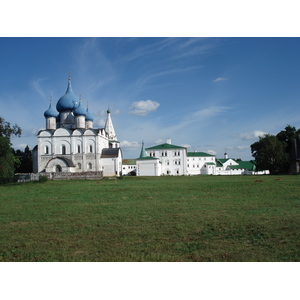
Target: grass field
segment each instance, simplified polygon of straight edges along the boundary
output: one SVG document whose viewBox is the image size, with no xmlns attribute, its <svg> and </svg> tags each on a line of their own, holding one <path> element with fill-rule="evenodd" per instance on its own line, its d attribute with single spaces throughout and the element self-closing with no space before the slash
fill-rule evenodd
<svg viewBox="0 0 300 300">
<path fill-rule="evenodd" d="M 49 181 L 45 183 L 31 183 L 6 185 L 0 186 L 1 231 L 0 236 L 0 261 L 163 261 L 293 261 L 300 261 L 300 176 L 194 176 L 190 177 L 127 177 L 122 180 L 80 181 Z"/>
</svg>

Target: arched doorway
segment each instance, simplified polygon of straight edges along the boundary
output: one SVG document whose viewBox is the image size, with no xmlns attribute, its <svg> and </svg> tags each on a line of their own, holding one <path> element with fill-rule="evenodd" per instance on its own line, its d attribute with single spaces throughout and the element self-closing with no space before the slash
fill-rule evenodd
<svg viewBox="0 0 300 300">
<path fill-rule="evenodd" d="M 62 172 L 62 169 L 60 165 L 56 165 L 55 171 L 56 170 L 55 172 L 57 173 Z"/>
</svg>

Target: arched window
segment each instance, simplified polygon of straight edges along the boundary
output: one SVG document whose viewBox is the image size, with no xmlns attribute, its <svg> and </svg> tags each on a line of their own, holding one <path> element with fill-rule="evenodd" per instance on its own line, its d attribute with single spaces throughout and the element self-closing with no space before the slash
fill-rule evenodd
<svg viewBox="0 0 300 300">
<path fill-rule="evenodd" d="M 92 169 L 92 163 L 88 163 L 88 169 Z"/>
<path fill-rule="evenodd" d="M 47 146 L 45 146 L 45 154 L 49 154 L 49 147 Z"/>
<path fill-rule="evenodd" d="M 91 144 L 89 147 L 89 152 L 92 153 L 93 151 L 93 146 Z"/>
<path fill-rule="evenodd" d="M 81 169 L 81 163 L 78 163 L 77 165 L 78 169 Z"/>
<path fill-rule="evenodd" d="M 62 169 L 60 165 L 56 165 L 56 171 L 57 173 L 62 172 Z"/>
<path fill-rule="evenodd" d="M 65 155 L 66 153 L 66 146 L 64 145 L 62 145 L 62 155 Z"/>
<path fill-rule="evenodd" d="M 80 153 L 81 149 L 80 150 L 80 145 L 77 145 L 77 153 Z"/>
</svg>

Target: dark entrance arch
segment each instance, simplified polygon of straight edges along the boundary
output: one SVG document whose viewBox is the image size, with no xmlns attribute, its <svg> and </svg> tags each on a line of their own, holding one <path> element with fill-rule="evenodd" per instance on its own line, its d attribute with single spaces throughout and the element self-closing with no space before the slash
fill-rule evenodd
<svg viewBox="0 0 300 300">
<path fill-rule="evenodd" d="M 62 172 L 62 169 L 60 165 L 56 165 L 56 171 L 57 173 Z"/>
</svg>

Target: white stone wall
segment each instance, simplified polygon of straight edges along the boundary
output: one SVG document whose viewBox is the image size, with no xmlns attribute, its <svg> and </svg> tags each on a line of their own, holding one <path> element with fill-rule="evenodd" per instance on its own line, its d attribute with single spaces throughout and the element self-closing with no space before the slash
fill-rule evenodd
<svg viewBox="0 0 300 300">
<path fill-rule="evenodd" d="M 119 157 L 107 158 L 102 158 L 101 160 L 102 162 L 101 171 L 103 171 L 103 176 L 107 177 L 108 176 L 118 176 L 121 174 L 122 170 L 122 157 L 120 154 Z"/>
<path fill-rule="evenodd" d="M 125 174 L 125 176 L 132 172 L 135 172 L 136 174 L 137 170 L 137 165 L 124 165 L 123 163 L 122 168 L 122 173 L 123 177 Z"/>
<path fill-rule="evenodd" d="M 137 176 L 159 176 L 162 174 L 161 167 L 162 166 L 159 160 L 160 159 L 138 159 L 137 162 Z"/>
</svg>

